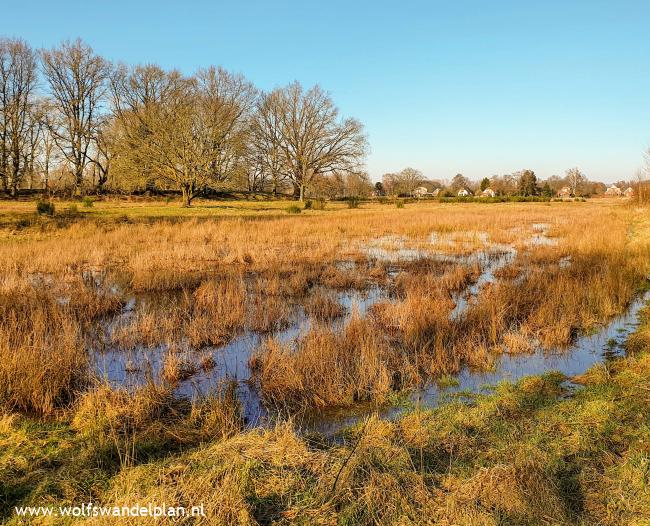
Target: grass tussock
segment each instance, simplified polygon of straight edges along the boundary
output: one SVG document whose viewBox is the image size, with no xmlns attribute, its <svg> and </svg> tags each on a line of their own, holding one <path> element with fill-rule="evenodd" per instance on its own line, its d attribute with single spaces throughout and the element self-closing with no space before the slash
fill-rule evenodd
<svg viewBox="0 0 650 526">
<path fill-rule="evenodd" d="M 48 414 L 70 402 L 75 392 L 83 387 L 89 380 L 89 357 L 86 351 L 86 330 L 97 317 L 114 311 L 122 304 L 117 297 L 89 288 L 79 279 L 58 287 L 36 286 L 9 275 L 4 277 L 0 284 L 0 387 L 0 403 L 5 409 Z"/>
<path fill-rule="evenodd" d="M 262 349 L 251 358 L 250 365 L 259 388 L 266 402 L 277 407 L 297 409 L 322 408 L 328 406 L 346 407 L 361 402 L 384 403 L 392 392 L 413 383 L 413 367 L 405 354 L 401 356 L 391 350 L 387 343 L 368 320 L 354 314 L 341 332 L 319 325 L 314 326 L 297 343 L 295 349 L 271 339 Z"/>
<path fill-rule="evenodd" d="M 101 384 L 85 393 L 77 403 L 70 424 L 100 462 L 117 461 L 122 468 L 182 447 L 225 438 L 241 430 L 243 425 L 240 405 L 237 397 L 235 384 L 225 384 L 204 398 L 194 402 L 180 400 L 174 396 L 170 387 L 149 383 L 132 392 L 122 389 L 115 389 L 105 384 Z"/>
<path fill-rule="evenodd" d="M 305 312 L 314 319 L 322 321 L 332 320 L 341 316 L 345 313 L 345 310 L 337 299 L 335 294 L 329 293 L 321 289 L 313 293 L 305 304 Z"/>
</svg>

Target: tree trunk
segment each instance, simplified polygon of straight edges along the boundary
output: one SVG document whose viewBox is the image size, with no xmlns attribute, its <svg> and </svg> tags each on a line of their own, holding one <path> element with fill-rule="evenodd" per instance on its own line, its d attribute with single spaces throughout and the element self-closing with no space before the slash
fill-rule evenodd
<svg viewBox="0 0 650 526">
<path fill-rule="evenodd" d="M 74 195 L 76 196 L 80 196 L 81 194 L 81 189 L 83 178 L 83 172 L 78 165 L 75 170 L 74 179 L 75 177 L 74 186 Z"/>
<path fill-rule="evenodd" d="M 182 207 L 187 208 L 191 207 L 191 201 L 193 197 L 191 190 L 191 189 L 188 185 L 184 185 L 181 187 L 182 191 Z"/>
</svg>

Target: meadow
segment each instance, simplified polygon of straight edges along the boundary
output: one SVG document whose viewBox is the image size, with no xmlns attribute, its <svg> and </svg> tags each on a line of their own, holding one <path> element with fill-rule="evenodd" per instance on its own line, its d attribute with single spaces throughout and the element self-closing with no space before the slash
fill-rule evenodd
<svg viewBox="0 0 650 526">
<path fill-rule="evenodd" d="M 554 370 L 549 357 L 572 356 L 580 340 L 600 333 L 644 297 L 650 274 L 650 217 L 646 208 L 618 200 L 603 199 L 584 202 L 468 203 L 436 202 L 329 204 L 293 213 L 287 201 L 198 201 L 188 210 L 168 202 L 106 200 L 91 205 L 56 201 L 54 216 L 37 216 L 33 201 L 0 202 L 0 519 L 8 523 L 66 524 L 70 517 L 20 518 L 13 508 L 93 502 L 119 506 L 137 502 L 205 503 L 206 518 L 186 518 L 186 524 L 647 524 L 650 519 L 649 329 L 648 310 L 640 310 L 638 325 L 621 327 L 618 335 L 591 352 L 589 366 L 570 376 Z M 510 360 L 541 365 L 544 374 L 508 380 L 502 365 Z M 488 389 L 465 390 L 468 378 L 477 383 L 487 375 L 500 381 Z M 115 522 L 163 524 L 165 519 L 120 519 Z"/>
</svg>

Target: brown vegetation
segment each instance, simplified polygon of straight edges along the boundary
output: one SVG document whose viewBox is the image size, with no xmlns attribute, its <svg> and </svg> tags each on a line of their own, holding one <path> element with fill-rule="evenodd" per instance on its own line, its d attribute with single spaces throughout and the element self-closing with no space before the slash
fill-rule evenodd
<svg viewBox="0 0 650 526">
<path fill-rule="evenodd" d="M 126 348 L 166 346 L 168 357 L 162 373 L 170 383 L 179 382 L 201 368 L 202 354 L 191 354 L 210 345 L 221 345 L 246 330 L 265 333 L 288 327 L 303 306 L 312 327 L 294 346 L 273 341 L 257 351 L 253 362 L 263 399 L 276 406 L 315 407 L 385 401 L 390 393 L 469 366 L 489 367 L 494 352 L 525 352 L 539 345 L 546 348 L 567 346 L 579 332 L 588 330 L 623 310 L 647 274 L 646 243 L 629 239 L 629 225 L 637 212 L 625 207 L 582 204 L 505 205 L 444 207 L 446 213 L 423 213 L 428 205 L 401 211 L 379 207 L 358 211 L 341 211 L 327 217 L 278 218 L 262 222 L 233 219 L 198 221 L 121 224 L 78 223 L 62 231 L 0 246 L 0 265 L 4 278 L 0 338 L 6 358 L 0 366 L 3 382 L 2 401 L 10 407 L 49 412 L 71 400 L 73 392 L 89 379 L 87 341 L 91 333 L 97 346 Z M 381 286 L 385 296 L 365 314 L 356 314 L 343 323 L 342 331 L 330 324 L 345 313 L 334 292 Z M 478 250 L 498 252 L 504 244 L 517 249 L 516 259 L 472 295 L 467 292 L 483 271 L 478 263 L 466 258 Z M 135 300 L 134 309 L 114 319 L 107 330 L 104 319 L 132 296 Z M 527 240 L 541 232 L 554 242 L 534 245 Z M 458 317 L 451 316 L 452 309 L 463 300 L 468 304 Z M 417 251 L 417 259 L 399 256 L 405 249 Z M 381 239 L 382 253 L 370 251 Z"/>
</svg>

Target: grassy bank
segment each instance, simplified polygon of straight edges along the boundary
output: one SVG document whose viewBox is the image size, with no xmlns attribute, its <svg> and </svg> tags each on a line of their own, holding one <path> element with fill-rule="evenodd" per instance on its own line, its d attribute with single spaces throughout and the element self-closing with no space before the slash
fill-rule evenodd
<svg viewBox="0 0 650 526">
<path fill-rule="evenodd" d="M 327 444 L 317 437 L 299 437 L 289 423 L 267 431 L 251 431 L 197 439 L 190 416 L 168 416 L 176 426 L 175 438 L 149 428 L 156 424 L 145 416 L 156 412 L 149 392 L 129 420 L 138 431 L 118 439 L 99 423 L 112 420 L 118 401 L 79 405 L 73 414 L 47 422 L 6 414 L 0 424 L 0 479 L 3 519 L 10 524 L 22 523 L 12 512 L 16 505 L 63 505 L 91 501 L 111 506 L 153 502 L 205 504 L 206 518 L 191 524 L 452 524 L 473 525 L 522 524 L 646 525 L 650 517 L 650 310 L 645 309 L 641 326 L 628 342 L 629 357 L 596 367 L 577 379 L 581 387 L 577 391 L 556 374 L 524 379 L 516 385 L 502 384 L 493 395 L 468 397 L 432 410 L 414 410 L 393 423 L 372 418 L 343 433 L 344 441 L 337 445 Z M 113 447 L 128 441 L 141 452 L 138 463 L 121 462 Z M 115 523 L 160 523 L 164 521 L 115 519 Z M 42 519 L 33 523 L 56 524 L 66 520 Z M 224 423 L 223 418 L 211 420 L 213 427 Z"/>
</svg>

